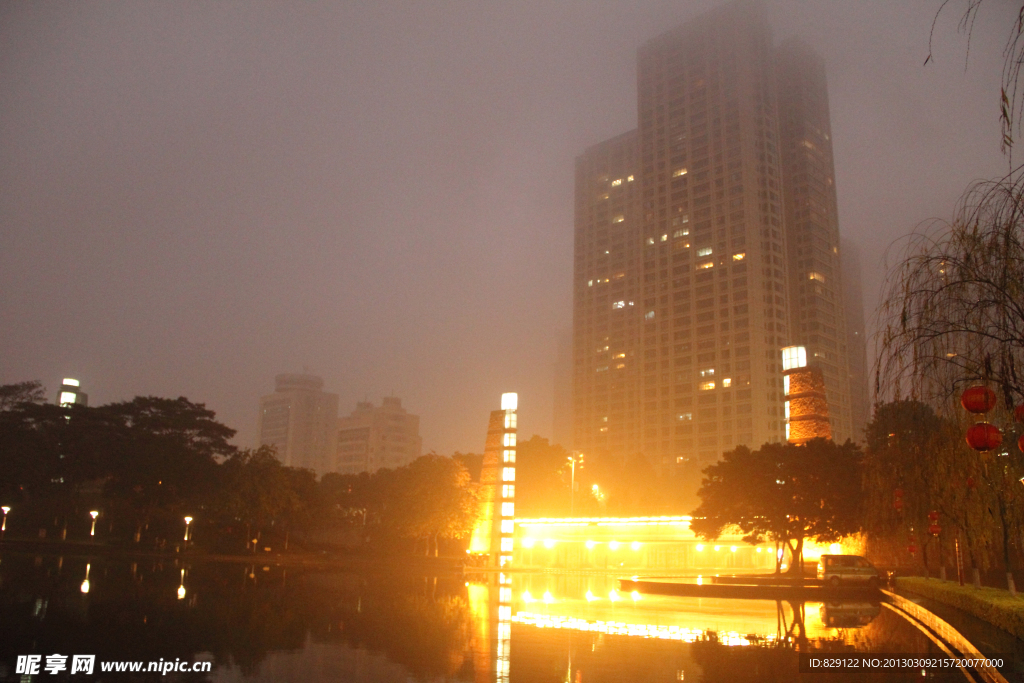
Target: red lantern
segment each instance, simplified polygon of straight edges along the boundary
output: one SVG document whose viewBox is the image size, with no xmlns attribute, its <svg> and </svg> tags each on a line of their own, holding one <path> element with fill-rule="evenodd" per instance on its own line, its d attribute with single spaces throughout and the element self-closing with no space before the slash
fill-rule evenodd
<svg viewBox="0 0 1024 683">
<path fill-rule="evenodd" d="M 981 422 L 973 425 L 967 430 L 966 441 L 972 448 L 978 451 L 983 452 L 991 450 L 1001 445 L 1002 441 L 1002 432 L 995 426 L 985 422 Z"/>
<path fill-rule="evenodd" d="M 930 525 L 928 530 L 930 534 L 936 537 L 940 534 L 941 530 L 941 526 L 934 523 Z"/>
<path fill-rule="evenodd" d="M 966 480 L 966 484 L 969 489 L 971 489 L 975 488 L 976 483 L 975 479 L 971 476 L 968 476 Z M 1022 439 L 1024 439 L 1024 436 L 1022 436 Z"/>
<path fill-rule="evenodd" d="M 939 517 L 939 513 L 938 512 L 933 510 L 929 512 L 927 516 L 930 521 L 934 523 L 938 521 Z"/>
<path fill-rule="evenodd" d="M 1016 421 L 1020 422 L 1024 422 L 1024 404 L 1020 404 L 1014 408 L 1014 417 Z"/>
<path fill-rule="evenodd" d="M 897 488 L 896 490 L 895 488 L 894 494 L 895 498 L 902 498 L 904 493 L 902 489 L 901 488 Z"/>
<path fill-rule="evenodd" d="M 910 544 L 908 547 L 908 552 L 913 555 L 917 552 L 917 548 L 916 544 Z"/>
<path fill-rule="evenodd" d="M 976 386 L 968 388 L 962 395 L 961 404 L 969 413 L 982 414 L 991 410 L 996 405 L 996 395 L 992 390 L 984 386 Z"/>
<path fill-rule="evenodd" d="M 897 498 L 894 502 L 893 506 L 897 511 L 901 511 L 903 507 L 903 503 L 902 499 Z"/>
<path fill-rule="evenodd" d="M 1024 435 L 1022 435 L 1019 439 L 1017 443 L 1019 449 L 1023 452 L 1024 452 Z"/>
</svg>

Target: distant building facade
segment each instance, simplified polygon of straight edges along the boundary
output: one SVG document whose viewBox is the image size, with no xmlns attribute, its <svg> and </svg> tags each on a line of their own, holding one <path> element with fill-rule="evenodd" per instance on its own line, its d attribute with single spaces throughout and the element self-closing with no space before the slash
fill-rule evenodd
<svg viewBox="0 0 1024 683">
<path fill-rule="evenodd" d="M 419 416 L 410 414 L 402 407 L 400 397 L 385 397 L 380 407 L 374 406 L 372 402 L 359 402 L 355 410 L 347 417 L 337 419 L 337 447 L 333 471 L 345 474 L 372 473 L 383 468 L 393 469 L 410 463 L 421 455 L 422 440 L 419 434 Z"/>
<path fill-rule="evenodd" d="M 260 399 L 259 427 L 260 445 L 275 447 L 280 462 L 287 466 L 307 468 L 321 474 L 333 471 L 337 435 L 338 395 L 323 392 L 323 378 L 306 374 L 280 374 L 275 377 L 275 392 Z"/>
<path fill-rule="evenodd" d="M 822 417 L 837 442 L 855 435 L 853 404 L 826 78 L 822 59 L 798 39 L 775 46 L 763 2 L 740 0 L 722 6 L 647 42 L 638 52 L 638 128 L 588 148 L 576 161 L 573 386 L 574 447 L 598 459 L 622 459 L 641 452 L 662 475 L 682 477 L 695 492 L 703 469 L 733 447 L 785 441 L 787 426 L 781 350 L 788 345 L 801 344 L 821 378 L 829 412 Z"/>
<path fill-rule="evenodd" d="M 866 440 L 866 427 L 871 417 L 871 406 L 869 392 L 869 368 L 867 360 L 867 340 L 861 280 L 861 266 L 859 250 L 854 244 L 846 240 L 842 240 L 841 250 L 842 258 L 844 304 L 847 315 L 847 346 L 849 353 L 849 364 L 851 395 L 851 409 L 853 429 L 852 439 L 863 444 Z"/>
<path fill-rule="evenodd" d="M 79 380 L 71 378 L 64 378 L 58 395 L 57 404 L 61 406 L 76 404 L 84 406 L 88 406 L 88 395 L 84 392 L 81 389 Z"/>
</svg>

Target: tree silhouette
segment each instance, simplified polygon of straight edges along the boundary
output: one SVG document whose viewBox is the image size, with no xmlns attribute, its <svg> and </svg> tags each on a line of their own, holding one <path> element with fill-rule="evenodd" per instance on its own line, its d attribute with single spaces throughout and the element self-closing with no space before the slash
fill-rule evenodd
<svg viewBox="0 0 1024 683">
<path fill-rule="evenodd" d="M 738 527 L 744 535 L 744 541 L 755 544 L 770 540 L 783 543 L 790 549 L 792 560 L 789 571 L 800 575 L 803 570 L 803 544 L 807 537 L 830 543 L 860 529 L 861 471 L 862 453 L 850 440 L 841 446 L 825 439 L 815 439 L 804 445 L 782 444 L 765 444 L 755 452 L 743 446 L 725 453 L 722 460 L 703 469 L 704 477 L 698 495 L 702 502 L 692 514 L 691 528 L 700 538 L 717 539 L 729 525 Z"/>
</svg>

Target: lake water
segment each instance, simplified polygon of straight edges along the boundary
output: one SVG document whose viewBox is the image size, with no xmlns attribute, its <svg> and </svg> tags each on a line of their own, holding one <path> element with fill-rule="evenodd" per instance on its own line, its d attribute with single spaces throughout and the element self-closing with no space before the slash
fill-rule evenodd
<svg viewBox="0 0 1024 683">
<path fill-rule="evenodd" d="M 863 601 L 832 604 L 661 597 L 620 593 L 614 577 L 599 574 L 549 573 L 436 577 L 409 575 L 395 567 L 352 573 L 255 564 L 42 556 L 7 553 L 0 555 L 0 681 L 57 680 L 306 681 L 455 681 L 585 683 L 610 681 L 824 681 L 865 680 L 861 674 L 798 674 L 796 648 L 825 652 L 863 652 L 938 653 L 931 641 L 884 606 Z M 93 677 L 67 670 L 24 677 L 16 671 L 18 655 L 52 655 L 96 655 Z M 209 661 L 210 672 L 144 673 L 149 662 L 187 664 Z M 99 672 L 103 662 L 141 662 L 143 674 Z M 920 670 L 873 675 L 870 680 L 921 681 Z M 964 680 L 955 670 L 927 676 L 929 681 Z"/>
</svg>

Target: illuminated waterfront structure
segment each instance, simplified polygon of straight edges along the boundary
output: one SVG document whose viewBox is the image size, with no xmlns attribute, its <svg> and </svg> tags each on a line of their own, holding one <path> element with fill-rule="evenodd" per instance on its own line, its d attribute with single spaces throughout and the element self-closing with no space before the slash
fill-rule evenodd
<svg viewBox="0 0 1024 683">
<path fill-rule="evenodd" d="M 515 478 L 518 397 L 516 393 L 504 393 L 501 398 L 501 410 L 492 411 L 490 415 L 480 478 L 480 515 L 471 537 L 469 553 L 481 557 L 486 557 L 490 564 L 503 567 L 512 560 L 513 553 Z"/>
<path fill-rule="evenodd" d="M 516 519 L 514 562 L 516 568 L 550 568 L 604 570 L 634 570 L 648 574 L 663 572 L 674 573 L 684 570 L 772 571 L 775 565 L 775 546 L 771 542 L 753 546 L 743 541 L 744 534 L 737 528 L 726 528 L 718 539 L 711 541 L 698 538 L 690 528 L 691 516 L 643 516 L 639 517 L 585 517 Z M 808 539 L 804 543 L 804 562 L 813 562 L 823 553 L 840 553 L 845 546 L 839 544 L 819 545 Z"/>
<path fill-rule="evenodd" d="M 754 0 L 739 0 L 718 8 L 649 41 L 638 52 L 638 128 L 587 149 L 576 161 L 574 297 L 574 448 L 600 460 L 642 453 L 662 475 L 679 476 L 696 492 L 702 469 L 739 444 L 753 447 L 786 439 L 781 348 L 796 343 L 804 345 L 823 372 L 831 431 L 839 442 L 854 435 L 850 407 L 850 381 L 826 82 L 821 60 L 800 41 L 787 41 L 775 49 L 764 8 Z"/>
</svg>

